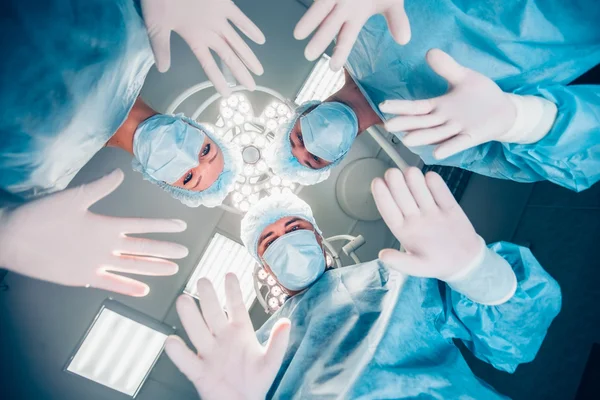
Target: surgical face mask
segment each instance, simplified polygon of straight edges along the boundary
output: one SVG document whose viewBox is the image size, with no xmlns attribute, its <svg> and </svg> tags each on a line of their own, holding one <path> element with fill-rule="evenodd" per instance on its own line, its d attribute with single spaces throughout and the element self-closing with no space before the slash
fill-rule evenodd
<svg viewBox="0 0 600 400">
<path fill-rule="evenodd" d="M 290 290 L 298 291 L 307 287 L 316 281 L 325 271 L 325 258 L 321 247 L 316 239 L 315 233 L 310 230 L 299 230 L 284 235 L 273 242 L 267 249 L 263 255 L 263 258 L 281 285 Z"/>
<path fill-rule="evenodd" d="M 338 102 L 326 102 L 321 104 L 300 119 L 300 123 L 304 145 L 310 153 L 326 161 L 333 162 L 337 160 L 347 153 L 358 133 L 358 120 L 356 115 L 352 109 L 346 105 Z"/>
<path fill-rule="evenodd" d="M 201 131 L 179 118 L 167 115 L 156 115 L 141 123 L 135 132 L 133 145 L 134 155 L 147 173 L 156 180 L 172 184 L 179 180 L 186 172 L 199 165 L 199 154 L 205 139 L 205 134 Z"/>
</svg>

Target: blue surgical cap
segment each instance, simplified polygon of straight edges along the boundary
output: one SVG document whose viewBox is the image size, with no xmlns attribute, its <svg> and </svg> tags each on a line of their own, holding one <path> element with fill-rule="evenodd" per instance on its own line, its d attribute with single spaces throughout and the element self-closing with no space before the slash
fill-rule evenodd
<svg viewBox="0 0 600 400">
<path fill-rule="evenodd" d="M 132 168 L 141 173 L 145 179 L 159 186 L 173 197 L 190 207 L 197 207 L 201 205 L 208 207 L 215 207 L 221 205 L 229 193 L 233 190 L 238 175 L 242 168 L 243 161 L 240 148 L 235 144 L 221 139 L 212 126 L 199 123 L 182 115 L 161 115 L 149 119 L 156 118 L 156 128 L 160 130 L 166 126 L 166 136 L 171 135 L 175 138 L 179 138 L 179 142 L 174 139 L 161 139 L 148 146 L 136 145 L 137 131 L 134 140 L 134 151 L 135 157 L 132 161 Z M 205 135 L 215 142 L 222 152 L 224 159 L 224 165 L 223 170 L 213 184 L 205 190 L 197 192 L 173 186 L 155 176 L 163 176 L 175 183 L 186 171 L 198 165 L 198 157 Z M 181 156 L 182 160 L 171 160 L 168 154 L 156 157 L 157 162 L 147 153 L 161 143 L 165 143 L 173 153 Z M 190 154 L 199 141 L 198 149 L 195 153 L 195 164 L 188 167 L 181 172 L 175 180 L 170 179 L 182 168 L 191 164 Z M 191 130 L 186 127 L 182 127 L 182 123 L 190 126 Z M 187 138 L 188 135 L 196 138 Z M 156 151 L 163 152 L 162 148 Z M 195 139 L 201 137 L 201 141 Z M 147 170 L 144 164 L 149 166 Z M 149 123 L 148 127 L 154 125 Z"/>
<path fill-rule="evenodd" d="M 304 144 L 307 150 L 312 154 L 320 158 L 329 162 L 334 162 L 342 158 L 350 149 L 358 133 L 358 120 L 354 111 L 348 105 L 338 102 L 326 102 L 320 104 L 306 115 L 300 118 L 300 124 Z"/>
<path fill-rule="evenodd" d="M 318 101 L 309 101 L 301 105 L 296 109 L 295 114 L 291 121 L 279 127 L 272 142 L 266 152 L 265 159 L 269 166 L 274 172 L 278 176 L 303 185 L 313 185 L 323 181 L 329 177 L 331 169 L 340 163 L 343 157 L 320 169 L 312 169 L 301 164 L 293 154 L 290 142 L 290 134 L 295 124 L 305 111 L 314 106 L 317 106 L 322 103 Z"/>
<path fill-rule="evenodd" d="M 261 264 L 258 254 L 258 239 L 265 228 L 283 218 L 290 217 L 297 217 L 305 220 L 311 223 L 318 234 L 323 235 L 318 227 L 312 213 L 310 206 L 294 194 L 281 194 L 263 198 L 248 210 L 241 222 L 241 239 L 244 245 L 251 255 Z"/>
</svg>

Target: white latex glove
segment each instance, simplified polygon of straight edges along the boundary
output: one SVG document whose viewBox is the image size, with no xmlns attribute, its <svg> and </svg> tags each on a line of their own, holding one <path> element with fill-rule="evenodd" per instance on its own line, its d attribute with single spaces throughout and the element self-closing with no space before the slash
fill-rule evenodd
<svg viewBox="0 0 600 400">
<path fill-rule="evenodd" d="M 216 293 L 211 283 L 206 279 L 200 279 L 197 284 L 202 313 L 200 313 L 193 299 L 186 295 L 180 296 L 176 305 L 179 317 L 190 340 L 198 353 L 191 351 L 179 337 L 173 335 L 167 339 L 165 347 L 166 352 L 173 362 L 195 386 L 201 398 L 207 400 L 231 400 L 264 399 L 281 366 L 289 340 L 290 328 L 290 321 L 286 319 L 279 320 L 272 329 L 268 344 L 264 347 L 258 342 L 247 311 L 244 304 L 238 280 L 234 274 L 227 274 L 225 281 L 227 316 L 220 305 Z"/>
<path fill-rule="evenodd" d="M 199 61 L 207 76 L 214 85 L 217 91 L 227 97 L 231 92 L 229 85 L 217 65 L 210 51 L 215 51 L 231 71 L 240 84 L 251 90 L 255 90 L 255 82 L 248 69 L 258 75 L 262 75 L 263 67 L 254 53 L 229 22 L 230 21 L 249 38 L 260 45 L 266 41 L 263 33 L 232 1 L 226 0 L 141 0 L 142 10 L 158 70 L 165 73 L 170 67 L 170 32 L 175 31 L 186 41 Z"/>
<path fill-rule="evenodd" d="M 142 282 L 112 273 L 117 272 L 154 276 L 174 275 L 178 270 L 177 264 L 161 258 L 182 258 L 188 255 L 187 248 L 178 244 L 126 236 L 126 234 L 139 234 L 153 232 L 180 232 L 186 230 L 186 223 L 180 220 L 126 218 L 109 217 L 91 213 L 87 208 L 114 191 L 122 182 L 124 175 L 121 170 L 115 170 L 110 174 L 91 183 L 53 194 L 11 210 L 0 210 L 0 265 L 20 274 L 68 286 L 89 286 L 133 296 L 145 296 L 150 288 Z"/>
<path fill-rule="evenodd" d="M 372 184 L 372 191 L 378 210 L 391 231 L 403 246 L 406 252 L 390 249 L 381 250 L 379 257 L 389 267 L 411 276 L 435 278 L 446 281 L 453 289 L 482 304 L 493 305 L 501 304 L 511 298 L 515 292 L 517 284 L 515 274 L 506 260 L 485 246 L 485 242 L 477 233 L 441 177 L 433 172 L 429 172 L 425 177 L 419 169 L 412 167 L 406 170 L 404 174 L 397 169 L 387 170 L 384 179 L 376 178 Z"/>
<path fill-rule="evenodd" d="M 330 62 L 330 68 L 335 71 L 340 69 L 344 64 L 363 26 L 371 16 L 380 13 L 384 15 L 387 21 L 389 30 L 396 42 L 403 45 L 409 42 L 411 35 L 409 20 L 404 8 L 404 0 L 316 0 L 295 27 L 294 37 L 299 40 L 303 40 L 317 28 L 317 31 L 307 46 L 305 52 L 305 57 L 310 61 L 314 60 L 321 55 L 338 34 L 336 46 Z"/>
<path fill-rule="evenodd" d="M 556 116 L 556 106 L 547 100 L 533 96 L 519 96 L 503 92 L 494 81 L 477 72 L 459 65 L 452 57 L 438 49 L 432 49 L 427 54 L 427 62 L 436 73 L 448 81 L 449 89 L 447 93 L 439 97 L 422 100 L 389 100 L 382 103 L 379 108 L 382 112 L 399 115 L 386 122 L 386 129 L 391 132 L 408 132 L 401 140 L 408 147 L 438 144 L 433 153 L 435 158 L 442 159 L 483 143 L 494 141 L 517 143 L 533 143 L 542 138 L 550 129 Z"/>
<path fill-rule="evenodd" d="M 386 172 L 384 179 L 376 178 L 372 184 L 372 191 L 378 210 L 391 231 L 406 250 L 406 253 L 391 249 L 382 250 L 379 255 L 382 261 L 409 275 L 424 277 L 432 277 L 444 280 L 459 273 L 477 258 L 484 244 L 443 180 L 438 174 L 431 172 L 425 177 L 419 169 L 412 167 L 406 170 L 404 174 L 399 169 L 391 169 Z"/>
</svg>

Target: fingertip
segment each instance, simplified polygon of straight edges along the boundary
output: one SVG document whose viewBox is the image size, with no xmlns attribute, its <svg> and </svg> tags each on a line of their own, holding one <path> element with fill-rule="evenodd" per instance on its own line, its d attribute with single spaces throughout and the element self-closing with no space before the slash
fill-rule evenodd
<svg viewBox="0 0 600 400">
<path fill-rule="evenodd" d="M 144 284 L 142 284 L 142 285 L 132 291 L 130 294 L 133 297 L 144 297 L 148 295 L 150 291 L 150 287 L 148 285 Z"/>
</svg>

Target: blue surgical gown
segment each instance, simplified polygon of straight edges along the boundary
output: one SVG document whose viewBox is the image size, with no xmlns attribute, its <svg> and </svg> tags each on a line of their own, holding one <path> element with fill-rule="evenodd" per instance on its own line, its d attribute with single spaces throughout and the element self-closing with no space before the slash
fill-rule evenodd
<svg viewBox="0 0 600 400">
<path fill-rule="evenodd" d="M 69 0 L 35 1 L 9 0 L 0 4 L 0 36 L 5 39 L 0 46 L 2 57 L 0 70 L 0 189 L 24 198 L 63 189 L 80 169 L 103 147 L 124 121 L 139 94 L 147 73 L 154 61 L 139 5 L 132 0 Z"/>
<path fill-rule="evenodd" d="M 377 107 L 382 101 L 392 99 L 421 99 L 443 95 L 447 89 L 446 81 L 434 73 L 426 63 L 425 54 L 429 49 L 438 48 L 447 52 L 463 65 L 491 77 L 505 92 L 542 97 L 558 105 L 558 115 L 551 131 L 537 143 L 525 145 L 488 142 L 443 160 L 435 160 L 432 155 L 433 145 L 410 148 L 422 157 L 425 163 L 457 166 L 485 175 L 525 182 L 548 180 L 576 191 L 584 190 L 600 179 L 600 85 L 564 86 L 600 62 L 600 8 L 595 0 L 511 0 L 503 1 L 420 0 L 405 2 L 413 33 L 411 41 L 404 47 L 393 41 L 383 16 L 373 16 L 361 31 L 346 64 L 347 69 L 373 107 L 384 121 L 393 115 L 380 114 Z"/>
<path fill-rule="evenodd" d="M 472 373 L 452 339 L 460 340 L 480 359 L 503 371 L 513 372 L 519 364 L 533 360 L 545 336 L 547 329 L 561 308 L 561 293 L 558 283 L 545 272 L 528 249 L 509 243 L 497 243 L 489 247 L 508 261 L 516 275 L 519 284 L 515 294 L 508 302 L 498 306 L 485 306 L 473 302 L 436 279 L 405 277 L 376 261 L 328 271 L 308 290 L 289 299 L 257 332 L 258 340 L 265 344 L 273 324 L 280 318 L 289 318 L 292 324 L 290 340 L 282 366 L 268 394 L 268 398 L 286 399 L 401 399 L 425 397 L 439 399 L 500 399 L 505 398 Z"/>
</svg>

